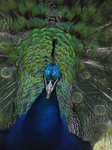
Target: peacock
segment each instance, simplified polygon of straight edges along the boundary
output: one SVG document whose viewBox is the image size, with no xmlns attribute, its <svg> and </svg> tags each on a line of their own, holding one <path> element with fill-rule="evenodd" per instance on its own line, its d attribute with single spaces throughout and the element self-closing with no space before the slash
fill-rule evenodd
<svg viewBox="0 0 112 150">
<path fill-rule="evenodd" d="M 38 150 L 36 149 L 43 150 L 47 150 L 45 149 L 54 150 L 60 150 L 65 149 L 74 150 L 91 150 L 91 146 L 90 143 L 86 142 L 74 135 L 70 133 L 65 122 L 60 114 L 59 106 L 58 101 L 56 95 L 56 85 L 60 77 L 60 71 L 56 64 L 55 63 L 54 59 L 55 45 L 56 41 L 54 38 L 53 43 L 52 60 L 51 64 L 48 65 L 44 72 L 44 80 L 45 86 L 43 90 L 39 96 L 36 99 L 26 114 L 22 115 L 22 117 L 16 121 L 16 122 L 13 127 L 8 129 L 5 133 L 5 136 L 3 131 L 1 134 L 1 139 L 2 143 L 1 145 L 1 149 L 14 150 Z"/>
<path fill-rule="evenodd" d="M 112 3 L 111 0 L 106 1 L 92 0 L 52 0 L 0 0 L 0 147 L 1 150 L 24 150 L 37 149 L 42 150 L 46 149 L 50 150 L 92 150 L 90 149 L 98 150 L 103 149 L 105 150 L 112 149 L 112 95 L 112 52 L 111 48 L 112 32 L 111 27 L 112 23 L 111 18 Z"/>
</svg>

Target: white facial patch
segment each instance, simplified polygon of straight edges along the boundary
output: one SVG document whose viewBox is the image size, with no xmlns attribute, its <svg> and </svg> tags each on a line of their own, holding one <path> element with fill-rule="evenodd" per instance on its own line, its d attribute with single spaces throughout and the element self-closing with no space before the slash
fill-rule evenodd
<svg viewBox="0 0 112 150">
<path fill-rule="evenodd" d="M 58 78 L 52 86 L 51 79 L 50 82 L 47 84 L 46 78 L 44 76 L 46 90 L 46 96 L 48 100 L 55 86 L 58 81 Z"/>
</svg>

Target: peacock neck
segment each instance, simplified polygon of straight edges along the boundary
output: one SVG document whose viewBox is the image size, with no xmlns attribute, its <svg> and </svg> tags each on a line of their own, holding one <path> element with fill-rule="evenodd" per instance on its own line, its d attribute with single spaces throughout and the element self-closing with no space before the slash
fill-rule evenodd
<svg viewBox="0 0 112 150">
<path fill-rule="evenodd" d="M 45 89 L 44 89 L 41 94 L 37 97 L 35 101 L 28 112 L 25 119 L 25 123 L 29 131 L 33 133 L 33 129 L 34 130 L 36 134 L 44 139 L 50 138 L 49 137 L 49 136 L 53 138 L 54 134 L 53 136 L 52 133 L 58 132 L 60 129 L 62 125 L 61 124 L 61 120 L 60 115 L 59 106 L 56 94 L 56 89 L 54 89 L 49 99 L 46 98 L 46 93 Z"/>
</svg>

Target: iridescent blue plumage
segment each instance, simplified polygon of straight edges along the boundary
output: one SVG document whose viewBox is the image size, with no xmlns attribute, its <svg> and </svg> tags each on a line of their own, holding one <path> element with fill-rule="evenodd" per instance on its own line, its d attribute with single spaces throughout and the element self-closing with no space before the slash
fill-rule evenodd
<svg viewBox="0 0 112 150">
<path fill-rule="evenodd" d="M 44 75 L 48 83 L 51 79 L 51 83 L 52 81 L 54 83 L 60 76 L 60 71 L 57 65 L 55 64 L 56 65 L 49 64 L 45 70 L 44 71 Z"/>
<path fill-rule="evenodd" d="M 51 94 L 50 98 L 48 100 L 46 97 L 46 90 L 44 89 L 41 94 L 37 98 L 31 107 L 27 114 L 23 115 L 15 124 L 11 129 L 9 129 L 6 135 L 4 133 L 4 141 L 5 149 L 8 150 L 57 150 L 91 150 L 90 144 L 80 139 L 76 136 L 70 133 L 67 127 L 66 123 L 60 114 L 58 102 L 56 94 L 56 87 Z"/>
</svg>

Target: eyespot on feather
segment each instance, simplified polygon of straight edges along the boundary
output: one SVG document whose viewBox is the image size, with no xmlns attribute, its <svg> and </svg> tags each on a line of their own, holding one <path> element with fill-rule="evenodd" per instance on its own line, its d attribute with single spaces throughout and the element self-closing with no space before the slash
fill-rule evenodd
<svg viewBox="0 0 112 150">
<path fill-rule="evenodd" d="M 99 132 L 101 133 L 105 133 L 107 130 L 107 125 L 105 124 L 99 124 L 98 127 Z"/>
<path fill-rule="evenodd" d="M 8 51 L 11 47 L 11 43 L 9 42 L 5 43 L 7 42 L 1 42 L 0 44 L 0 48 L 6 51 Z"/>
<path fill-rule="evenodd" d="M 93 140 L 98 140 L 102 134 L 101 133 L 98 128 L 99 127 L 93 127 L 91 128 L 90 129 L 90 133 Z"/>
<path fill-rule="evenodd" d="M 104 115 L 106 112 L 106 110 L 104 106 L 102 105 L 96 105 L 95 110 L 95 114 L 100 115 Z"/>
<path fill-rule="evenodd" d="M 7 48 L 7 45 L 5 44 L 0 45 L 4 48 Z"/>
<path fill-rule="evenodd" d="M 77 92 L 73 94 L 73 99 L 75 103 L 80 103 L 82 100 L 82 96 L 83 98 L 82 93 L 78 92 Z"/>
<path fill-rule="evenodd" d="M 1 76 L 4 78 L 10 78 L 12 73 L 12 72 L 8 67 L 4 67 L 1 71 Z"/>
<path fill-rule="evenodd" d="M 81 76 L 83 79 L 89 79 L 90 77 L 90 76 L 89 72 L 86 71 L 82 73 Z"/>
</svg>

